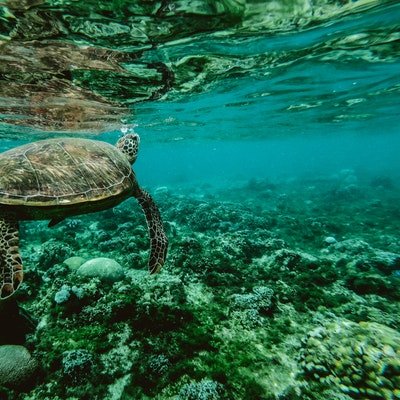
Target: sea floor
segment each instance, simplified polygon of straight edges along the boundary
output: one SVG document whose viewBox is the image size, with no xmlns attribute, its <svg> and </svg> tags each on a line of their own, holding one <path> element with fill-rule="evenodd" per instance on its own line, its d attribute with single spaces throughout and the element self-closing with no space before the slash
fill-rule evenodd
<svg viewBox="0 0 400 400">
<path fill-rule="evenodd" d="M 334 176 L 273 182 L 254 179 L 219 188 L 208 185 L 150 188 L 162 212 L 170 242 L 168 260 L 160 275 L 148 276 L 146 269 L 148 241 L 144 218 L 134 200 L 129 200 L 113 210 L 69 219 L 49 229 L 46 222 L 24 223 L 21 230 L 21 249 L 26 271 L 24 283 L 17 296 L 20 317 L 29 316 L 29 323 L 11 322 L 9 334 L 2 333 L 2 343 L 23 344 L 38 362 L 38 371 L 29 382 L 0 390 L 0 398 L 25 400 L 66 399 L 159 399 L 200 400 L 217 399 L 252 400 L 298 399 L 307 400 L 400 399 L 400 236 L 399 189 L 389 177 L 361 179 L 351 171 L 342 171 Z M 100 271 L 97 277 L 82 276 L 77 271 L 82 261 L 106 256 L 124 267 L 124 274 Z"/>
</svg>

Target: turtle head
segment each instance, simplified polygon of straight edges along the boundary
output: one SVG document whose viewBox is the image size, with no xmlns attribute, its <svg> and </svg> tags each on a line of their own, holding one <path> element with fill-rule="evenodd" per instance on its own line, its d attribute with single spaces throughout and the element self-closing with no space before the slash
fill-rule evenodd
<svg viewBox="0 0 400 400">
<path fill-rule="evenodd" d="M 131 164 L 133 164 L 135 161 L 137 157 L 139 146 L 140 140 L 139 135 L 130 133 L 125 135 L 121 138 L 120 138 L 116 144 L 116 147 L 124 154 L 125 154 Z"/>
</svg>

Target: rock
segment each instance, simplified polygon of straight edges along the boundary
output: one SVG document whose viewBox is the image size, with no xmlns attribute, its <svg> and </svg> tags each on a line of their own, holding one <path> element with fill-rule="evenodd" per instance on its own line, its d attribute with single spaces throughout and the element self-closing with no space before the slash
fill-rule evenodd
<svg viewBox="0 0 400 400">
<path fill-rule="evenodd" d="M 119 263 L 114 260 L 108 258 L 101 257 L 95 258 L 85 262 L 78 268 L 77 273 L 79 275 L 89 277 L 96 277 L 103 281 L 110 282 L 115 282 L 121 280 L 125 277 L 125 272 L 123 267 Z"/>
<path fill-rule="evenodd" d="M 324 241 L 326 245 L 327 244 L 328 245 L 337 243 L 337 241 L 334 237 L 330 236 L 326 237 L 325 237 Z"/>
<path fill-rule="evenodd" d="M 372 258 L 372 261 L 376 268 L 386 273 L 394 271 L 400 270 L 400 255 L 395 253 L 385 251 L 377 250 Z"/>
<path fill-rule="evenodd" d="M 332 250 L 337 252 L 344 253 L 350 256 L 361 255 L 368 255 L 372 253 L 373 249 L 367 242 L 357 239 L 348 239 L 336 243 L 330 246 L 329 247 L 330 251 Z"/>
<path fill-rule="evenodd" d="M 33 375 L 37 367 L 37 363 L 36 361 L 25 347 L 18 345 L 2 345 L 0 348 L 0 386 L 2 385 L 13 388 L 18 388 L 25 385 Z"/>
<path fill-rule="evenodd" d="M 86 262 L 86 261 L 87 260 L 82 257 L 76 256 L 72 256 L 74 257 L 70 257 L 63 261 L 64 264 L 68 266 L 70 270 L 74 271 L 78 270 L 78 269 L 82 264 Z"/>
<path fill-rule="evenodd" d="M 166 195 L 170 192 L 169 191 L 168 187 L 164 186 L 161 186 L 156 188 L 154 193 L 156 194 L 154 195 Z"/>
</svg>

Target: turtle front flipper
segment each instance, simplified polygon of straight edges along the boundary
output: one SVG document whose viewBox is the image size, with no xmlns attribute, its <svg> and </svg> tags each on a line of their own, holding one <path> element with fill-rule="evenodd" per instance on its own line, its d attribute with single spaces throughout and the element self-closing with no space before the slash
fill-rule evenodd
<svg viewBox="0 0 400 400">
<path fill-rule="evenodd" d="M 142 208 L 146 218 L 150 239 L 150 256 L 148 264 L 149 270 L 151 274 L 159 272 L 165 261 L 167 253 L 168 240 L 165 234 L 163 224 L 158 207 L 154 202 L 149 193 L 139 188 L 134 194 Z"/>
<path fill-rule="evenodd" d="M 23 278 L 22 263 L 19 253 L 18 221 L 0 217 L 0 299 L 4 299 L 12 295 L 17 289 L 21 283 Z"/>
</svg>

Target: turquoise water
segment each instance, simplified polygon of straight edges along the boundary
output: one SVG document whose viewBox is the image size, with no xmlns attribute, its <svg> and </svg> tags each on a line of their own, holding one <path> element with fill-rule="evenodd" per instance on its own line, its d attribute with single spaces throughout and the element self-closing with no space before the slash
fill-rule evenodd
<svg viewBox="0 0 400 400">
<path fill-rule="evenodd" d="M 84 399 L 269 400 L 391 400 L 400 398 L 400 240 L 399 236 L 400 162 L 400 4 L 396 1 L 253 1 L 237 0 L 193 2 L 145 1 L 41 1 L 0 1 L 0 151 L 38 140 L 65 137 L 81 137 L 115 143 L 127 129 L 141 136 L 139 155 L 133 167 L 140 185 L 151 193 L 160 210 L 169 243 L 168 259 L 159 275 L 149 276 L 146 270 L 149 247 L 145 218 L 135 199 L 129 199 L 113 209 L 68 218 L 49 229 L 46 221 L 23 221 L 20 225 L 20 250 L 25 272 L 24 282 L 10 299 L 0 302 L 0 400 Z M 101 257 L 97 270 L 90 276 L 77 272 L 83 262 Z"/>
</svg>

